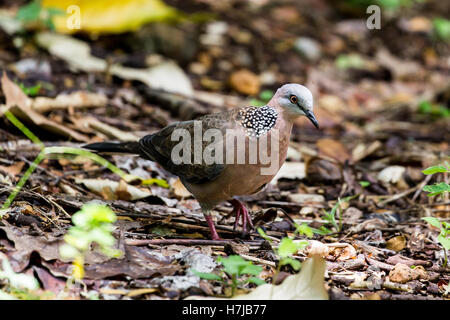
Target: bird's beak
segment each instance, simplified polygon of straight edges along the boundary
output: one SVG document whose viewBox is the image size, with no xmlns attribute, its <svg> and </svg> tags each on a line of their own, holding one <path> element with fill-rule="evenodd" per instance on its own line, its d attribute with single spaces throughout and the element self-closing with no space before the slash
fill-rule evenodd
<svg viewBox="0 0 450 320">
<path fill-rule="evenodd" d="M 319 124 L 315 116 L 312 112 L 308 110 L 304 110 L 305 113 L 308 118 L 313 124 L 318 130 L 319 128 Z"/>
</svg>

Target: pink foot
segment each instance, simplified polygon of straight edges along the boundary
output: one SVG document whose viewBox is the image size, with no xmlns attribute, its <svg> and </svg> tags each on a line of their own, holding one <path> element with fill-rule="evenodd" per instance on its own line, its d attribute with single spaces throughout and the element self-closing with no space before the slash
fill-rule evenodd
<svg viewBox="0 0 450 320">
<path fill-rule="evenodd" d="M 211 234 L 212 240 L 222 240 L 219 236 L 216 230 L 213 219 L 212 218 L 210 215 L 204 215 L 206 221 L 209 227 Z"/>
<path fill-rule="evenodd" d="M 234 227 L 234 231 L 238 225 L 239 221 L 239 218 L 241 218 L 241 222 L 243 231 L 245 232 L 250 231 L 248 230 L 247 229 L 247 223 L 251 226 L 250 230 L 252 229 L 254 228 L 251 218 L 248 212 L 248 211 L 243 203 L 235 199 L 229 201 L 233 206 L 236 217 Z"/>
</svg>

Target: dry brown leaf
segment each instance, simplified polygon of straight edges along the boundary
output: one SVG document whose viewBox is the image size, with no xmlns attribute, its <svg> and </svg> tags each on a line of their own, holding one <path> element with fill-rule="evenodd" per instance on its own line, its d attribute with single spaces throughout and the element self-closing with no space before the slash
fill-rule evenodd
<svg viewBox="0 0 450 320">
<path fill-rule="evenodd" d="M 123 180 L 120 183 L 115 181 L 104 179 L 77 179 L 76 182 L 82 184 L 87 188 L 93 192 L 102 195 L 105 199 L 110 200 L 136 200 L 145 198 L 153 194 L 148 190 L 142 190 L 138 188 L 131 185 L 126 184 Z"/>
<path fill-rule="evenodd" d="M 7 77 L 6 73 L 4 73 L 2 79 L 2 88 L 6 98 L 6 104 L 9 109 L 15 116 L 24 121 L 35 124 L 45 130 L 79 141 L 89 141 L 88 137 L 55 122 L 48 119 L 35 111 L 31 107 L 31 100 L 24 94 L 22 90 Z"/>
<path fill-rule="evenodd" d="M 5 172 L 9 174 L 13 177 L 14 177 L 19 174 L 22 170 L 25 163 L 23 161 L 19 161 L 10 166 L 4 166 L 0 165 L 0 170 Z"/>
<path fill-rule="evenodd" d="M 387 241 L 386 242 L 386 248 L 392 250 L 397 251 L 397 252 L 402 250 L 405 248 L 406 244 L 406 240 L 405 236 L 401 235 L 402 236 L 397 236 L 392 238 Z"/>
<path fill-rule="evenodd" d="M 330 248 L 330 253 L 329 253 L 333 260 L 342 261 L 343 261 L 354 258 L 358 255 L 357 254 L 356 249 L 351 245 L 350 244 L 346 244 L 346 246 L 342 247 L 334 246 Z"/>
<path fill-rule="evenodd" d="M 105 106 L 108 101 L 107 97 L 101 93 L 94 93 L 83 91 L 79 91 L 68 94 L 60 94 L 54 98 L 42 97 L 37 97 L 32 100 L 31 107 L 36 111 L 41 113 L 53 110 L 72 108 L 100 107 Z"/>
<path fill-rule="evenodd" d="M 424 280 L 428 279 L 428 274 L 422 266 L 417 266 L 413 268 L 401 263 L 397 263 L 394 267 L 389 273 L 389 277 L 390 281 L 398 283 L 405 283 L 413 280 L 420 279 L 424 279 Z"/>
<path fill-rule="evenodd" d="M 81 125 L 89 127 L 95 130 L 104 134 L 110 138 L 117 139 L 121 141 L 135 141 L 139 140 L 139 137 L 129 132 L 124 131 L 104 123 L 93 117 L 84 117 L 76 121 L 77 125 Z"/>
<path fill-rule="evenodd" d="M 335 159 L 342 163 L 346 161 L 351 159 L 351 155 L 348 149 L 339 141 L 327 138 L 317 140 L 317 146 L 319 150 L 319 155 L 324 156 Z"/>
<path fill-rule="evenodd" d="M 191 194 L 184 186 L 179 178 L 177 178 L 171 185 L 172 191 L 175 196 L 180 199 L 187 198 L 191 196 Z"/>
<path fill-rule="evenodd" d="M 229 79 L 230 85 L 233 89 L 243 94 L 250 95 L 255 95 L 259 93 L 260 87 L 260 82 L 259 77 L 252 72 L 243 68 L 242 70 L 236 71 L 232 73 Z"/>
</svg>

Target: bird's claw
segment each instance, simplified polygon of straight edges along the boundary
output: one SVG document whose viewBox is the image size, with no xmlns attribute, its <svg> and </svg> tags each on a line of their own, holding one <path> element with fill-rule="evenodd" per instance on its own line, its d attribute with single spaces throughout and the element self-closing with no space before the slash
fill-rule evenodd
<svg viewBox="0 0 450 320">
<path fill-rule="evenodd" d="M 244 204 L 237 200 L 233 199 L 233 200 L 229 202 L 233 205 L 236 216 L 233 230 L 237 230 L 236 229 L 239 223 L 239 219 L 241 219 L 241 223 L 244 233 L 248 231 L 247 228 L 247 223 L 250 227 L 250 230 L 254 229 L 254 227 L 251 218 L 247 209 Z"/>
</svg>

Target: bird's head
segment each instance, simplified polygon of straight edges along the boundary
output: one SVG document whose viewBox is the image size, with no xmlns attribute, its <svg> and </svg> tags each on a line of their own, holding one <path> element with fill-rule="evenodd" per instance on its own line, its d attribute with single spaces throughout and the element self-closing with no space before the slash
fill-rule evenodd
<svg viewBox="0 0 450 320">
<path fill-rule="evenodd" d="M 269 104 L 283 108 L 291 117 L 305 116 L 313 123 L 316 128 L 320 128 L 318 122 L 313 112 L 313 98 L 312 94 L 310 90 L 304 86 L 297 84 L 286 84 L 279 88 Z"/>
</svg>

